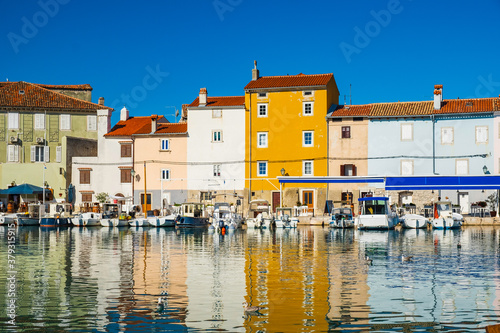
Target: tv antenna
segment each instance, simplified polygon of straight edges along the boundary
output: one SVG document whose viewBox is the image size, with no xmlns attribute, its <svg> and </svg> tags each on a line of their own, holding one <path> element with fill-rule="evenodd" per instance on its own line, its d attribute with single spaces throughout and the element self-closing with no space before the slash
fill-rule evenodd
<svg viewBox="0 0 500 333">
<path fill-rule="evenodd" d="M 179 110 L 174 106 L 165 106 L 165 108 L 174 108 L 175 110 L 175 114 L 174 112 L 175 118 L 175 123 L 177 123 L 177 118 L 179 115 Z"/>
</svg>

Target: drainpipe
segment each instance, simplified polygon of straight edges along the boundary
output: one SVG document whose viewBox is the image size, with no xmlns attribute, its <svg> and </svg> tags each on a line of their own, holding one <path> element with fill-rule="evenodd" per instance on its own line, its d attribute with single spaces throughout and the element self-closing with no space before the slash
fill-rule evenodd
<svg viewBox="0 0 500 333">
<path fill-rule="evenodd" d="M 252 144 L 252 97 L 252 93 L 253 92 L 249 91 L 249 190 L 248 203 L 250 203 L 252 194 L 251 188 L 252 176 L 252 163 L 251 165 L 252 157 L 252 148 L 251 150 Z"/>
<path fill-rule="evenodd" d="M 434 175 L 438 175 L 438 173 L 436 173 L 435 154 L 435 115 L 431 115 L 431 117 L 433 133 L 432 137 L 433 137 L 432 141 L 433 147 L 432 146 L 433 155 L 433 159 L 432 157 L 433 163 L 433 173 Z M 441 198 L 441 191 L 439 188 L 438 193 L 438 198 Z"/>
</svg>

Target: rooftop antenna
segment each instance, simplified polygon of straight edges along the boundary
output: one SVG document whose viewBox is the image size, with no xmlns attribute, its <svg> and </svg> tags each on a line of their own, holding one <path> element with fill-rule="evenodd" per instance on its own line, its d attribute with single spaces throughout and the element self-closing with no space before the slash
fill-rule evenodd
<svg viewBox="0 0 500 333">
<path fill-rule="evenodd" d="M 344 105 L 346 105 L 346 94 L 344 94 Z"/>
<path fill-rule="evenodd" d="M 352 84 L 350 84 L 350 103 L 348 104 L 352 105 Z"/>
<path fill-rule="evenodd" d="M 175 110 L 175 114 L 174 112 L 175 116 L 175 122 L 177 122 L 178 111 L 176 107 L 174 106 L 165 106 L 165 108 L 174 108 Z"/>
</svg>

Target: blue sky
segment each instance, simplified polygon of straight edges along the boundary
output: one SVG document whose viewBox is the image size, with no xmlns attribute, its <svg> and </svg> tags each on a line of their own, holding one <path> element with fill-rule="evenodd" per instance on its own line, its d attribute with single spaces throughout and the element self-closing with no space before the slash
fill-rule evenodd
<svg viewBox="0 0 500 333">
<path fill-rule="evenodd" d="M 0 48 L 3 61 L 0 66 L 0 81 L 24 81 L 49 84 L 90 84 L 93 88 L 93 103 L 101 96 L 105 97 L 107 106 L 115 107 L 113 124 L 119 119 L 118 111 L 125 103 L 132 116 L 163 114 L 173 121 L 175 110 L 195 99 L 201 87 L 206 87 L 210 96 L 244 95 L 243 87 L 250 81 L 253 61 L 257 60 L 261 76 L 272 75 L 334 73 L 341 95 L 341 105 L 352 83 L 352 104 L 403 101 L 432 100 L 434 84 L 444 84 L 443 98 L 491 97 L 500 95 L 500 43 L 497 38 L 500 27 L 500 0 L 464 1 L 393 0 L 387 1 L 253 1 L 247 0 L 167 1 L 110 1 L 43 0 L 26 2 L 3 1 L 0 17 Z"/>
</svg>

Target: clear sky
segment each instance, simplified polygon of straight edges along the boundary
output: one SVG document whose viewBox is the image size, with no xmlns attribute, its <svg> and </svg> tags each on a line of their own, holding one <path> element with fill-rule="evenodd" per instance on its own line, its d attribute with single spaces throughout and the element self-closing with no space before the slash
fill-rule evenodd
<svg viewBox="0 0 500 333">
<path fill-rule="evenodd" d="M 352 104 L 382 102 L 432 100 L 434 84 L 443 84 L 443 98 L 491 97 L 500 95 L 500 0 L 460 1 L 401 0 L 365 1 L 294 1 L 207 0 L 203 1 L 120 1 L 72 0 L 4 1 L 0 16 L 0 48 L 1 52 L 0 81 L 24 81 L 48 84 L 90 84 L 93 88 L 93 102 L 103 95 L 106 105 L 114 107 L 113 124 L 118 120 L 120 110 L 125 103 L 132 116 L 163 114 L 173 122 L 175 110 L 195 99 L 201 87 L 206 87 L 210 96 L 243 95 L 256 59 L 261 76 L 273 75 L 334 73 L 341 95 L 341 105 L 352 83 Z"/>
</svg>

